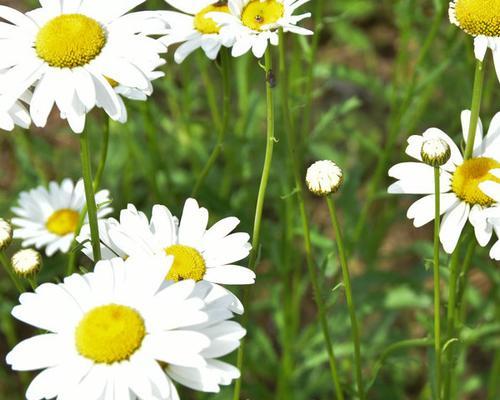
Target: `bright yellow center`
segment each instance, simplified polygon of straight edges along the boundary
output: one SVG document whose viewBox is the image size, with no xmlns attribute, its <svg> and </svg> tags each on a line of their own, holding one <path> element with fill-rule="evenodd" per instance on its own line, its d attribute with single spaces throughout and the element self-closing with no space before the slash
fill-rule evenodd
<svg viewBox="0 0 500 400">
<path fill-rule="evenodd" d="M 229 13 L 229 10 L 227 4 L 221 3 L 215 3 L 204 8 L 194 16 L 194 27 L 200 32 L 204 34 L 212 34 L 219 33 L 220 28 L 215 21 L 211 18 L 206 17 L 206 14 L 212 12 L 218 12 Z"/>
<path fill-rule="evenodd" d="M 481 183 L 489 180 L 500 183 L 500 180 L 490 173 L 490 170 L 500 168 L 500 163 L 492 158 L 481 157 L 465 160 L 462 165 L 458 166 L 452 177 L 452 190 L 460 199 L 472 205 L 479 205 L 487 207 L 492 205 L 496 202 L 480 190 L 479 186 Z"/>
<path fill-rule="evenodd" d="M 81 14 L 65 14 L 57 17 L 46 23 L 40 30 L 36 38 L 35 44 L 35 48 L 37 55 L 51 66 L 61 68 L 73 68 L 86 65 L 100 54 L 106 42 L 106 35 L 104 30 L 98 22 L 93 19 Z"/>
<path fill-rule="evenodd" d="M 173 245 L 165 249 L 166 254 L 175 257 L 171 268 L 167 276 L 167 280 L 181 281 L 187 279 L 192 279 L 196 281 L 202 280 L 206 271 L 206 267 L 204 259 L 198 251 L 192 247 L 181 245 Z"/>
<path fill-rule="evenodd" d="M 244 25 L 254 30 L 259 31 L 263 30 L 262 27 L 276 22 L 284 15 L 284 8 L 283 4 L 275 0 L 251 0 L 243 10 L 242 15 L 242 21 Z"/>
<path fill-rule="evenodd" d="M 483 35 L 493 37 L 500 36 L 500 0 L 457 0 L 455 4 L 455 15 L 460 27 L 466 32 L 472 35 Z"/>
<path fill-rule="evenodd" d="M 64 236 L 71 233 L 74 233 L 77 227 L 79 219 L 79 214 L 77 211 L 70 209 L 61 209 L 54 212 L 48 219 L 46 223 L 46 227 L 48 231 L 59 236 Z"/>
<path fill-rule="evenodd" d="M 111 304 L 95 308 L 87 313 L 80 322 L 75 331 L 75 339 L 77 351 L 84 357 L 92 360 L 96 363 L 107 364 L 123 361 L 128 359 L 139 349 L 146 334 L 144 321 L 138 312 L 129 307 L 120 305 Z"/>
</svg>

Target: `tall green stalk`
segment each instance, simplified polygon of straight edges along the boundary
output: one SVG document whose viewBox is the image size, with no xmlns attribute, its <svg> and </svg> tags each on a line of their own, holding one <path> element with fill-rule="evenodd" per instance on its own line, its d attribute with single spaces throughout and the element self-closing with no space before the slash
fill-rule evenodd
<svg viewBox="0 0 500 400">
<path fill-rule="evenodd" d="M 480 111 L 482 94 L 484 83 L 485 70 L 484 63 L 478 60 L 477 59 L 476 64 L 474 83 L 471 110 L 470 122 L 464 157 L 466 160 L 471 158 L 473 154 L 473 150 L 475 141 L 476 129 L 479 119 L 479 115 Z"/>
<path fill-rule="evenodd" d="M 317 269 L 313 260 L 312 251 L 311 238 L 308 217 L 305 205 L 305 199 L 301 173 L 297 155 L 296 137 L 295 136 L 294 125 L 291 117 L 289 104 L 287 66 L 285 52 L 285 42 L 283 31 L 280 29 L 280 42 L 279 46 L 280 56 L 280 77 L 281 99 L 285 124 L 285 130 L 287 134 L 288 148 L 289 155 L 292 165 L 295 187 L 301 218 L 305 252 L 307 265 L 313 290 L 319 317 L 328 354 L 329 361 L 332 378 L 337 399 L 341 400 L 344 398 L 341 387 L 337 368 L 337 364 L 330 333 L 326 313 L 326 309 L 317 276 Z"/>
<path fill-rule="evenodd" d="M 248 266 L 251 270 L 255 270 L 260 244 L 260 239 L 262 215 L 272 163 L 274 145 L 275 141 L 274 102 L 273 94 L 274 82 L 271 50 L 269 45 L 266 50 L 265 57 L 266 91 L 267 126 L 266 147 L 264 163 L 257 199 L 255 213 L 252 240 L 252 249 L 250 253 Z M 244 347 L 244 341 L 242 340 L 237 356 L 237 366 L 241 373 L 243 369 Z M 239 400 L 240 396 L 242 381 L 241 377 L 236 382 L 232 400 Z M 249 296 L 249 287 L 245 287 L 243 298 L 243 303 L 247 304 Z M 248 320 L 248 312 L 243 316 L 243 326 Z"/>
<path fill-rule="evenodd" d="M 343 238 L 333 199 L 328 195 L 326 199 L 328 206 L 332 225 L 335 233 L 335 237 L 337 245 L 339 258 L 342 272 L 346 298 L 351 324 L 351 335 L 354 348 L 354 355 L 356 374 L 356 378 L 359 398 L 362 400 L 366 399 L 362 373 L 362 365 L 360 345 L 360 337 L 355 305 L 352 293 L 352 289 L 346 254 Z"/>
</svg>

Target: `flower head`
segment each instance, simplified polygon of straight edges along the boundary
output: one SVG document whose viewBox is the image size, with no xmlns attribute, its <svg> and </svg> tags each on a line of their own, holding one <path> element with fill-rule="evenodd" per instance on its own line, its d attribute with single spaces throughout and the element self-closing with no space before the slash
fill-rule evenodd
<svg viewBox="0 0 500 400">
<path fill-rule="evenodd" d="M 430 138 L 432 139 L 425 140 L 422 145 L 421 154 L 422 160 L 427 164 L 434 167 L 438 167 L 443 165 L 447 163 L 451 155 L 451 151 L 450 147 L 448 143 L 442 139 L 438 138 Z"/>
<path fill-rule="evenodd" d="M 306 183 L 310 191 L 316 195 L 321 196 L 325 196 L 338 191 L 343 182 L 343 172 L 336 164 L 328 160 L 317 161 L 308 168 L 306 175 Z"/>
<path fill-rule="evenodd" d="M 12 241 L 12 237 L 13 233 L 12 226 L 9 222 L 1 218 L 0 219 L 0 251 L 4 250 L 10 245 Z"/>
<path fill-rule="evenodd" d="M 17 274 L 21 276 L 28 277 L 36 275 L 40 270 L 42 266 L 42 257 L 40 253 L 32 249 L 24 249 L 15 253 L 12 258 L 11 261 L 13 269 Z"/>
</svg>

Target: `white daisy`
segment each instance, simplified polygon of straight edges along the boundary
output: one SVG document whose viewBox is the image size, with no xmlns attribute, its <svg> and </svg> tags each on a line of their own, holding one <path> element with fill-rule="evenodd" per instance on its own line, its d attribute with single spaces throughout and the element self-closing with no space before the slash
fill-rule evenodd
<svg viewBox="0 0 500 400">
<path fill-rule="evenodd" d="M 455 0 L 450 2 L 449 7 L 449 14 L 450 22 L 456 25 L 464 31 L 474 37 L 474 48 L 475 56 L 478 60 L 483 61 L 488 47 L 492 50 L 493 57 L 498 79 L 500 80 L 500 0 Z"/>
<path fill-rule="evenodd" d="M 64 179 L 61 184 L 50 182 L 48 189 L 42 186 L 29 191 L 20 193 L 18 202 L 20 206 L 11 208 L 17 218 L 12 219 L 12 225 L 19 227 L 14 230 L 14 238 L 23 239 L 22 246 L 27 247 L 34 246 L 38 249 L 46 247 L 46 255 L 51 256 L 58 251 L 67 253 L 74 238 L 74 233 L 77 227 L 81 212 L 85 204 L 85 195 L 83 181 L 78 181 L 75 185 L 71 179 Z M 101 190 L 94 196 L 98 207 L 98 218 L 102 218 L 113 211 L 107 206 L 110 202 L 108 190 Z"/>
<path fill-rule="evenodd" d="M 231 14 L 219 13 L 212 13 L 208 15 L 222 26 L 220 33 L 226 37 L 234 37 L 234 44 L 232 48 L 232 54 L 235 58 L 246 53 L 251 49 L 256 58 L 262 58 L 269 43 L 276 46 L 279 42 L 278 30 L 282 28 L 285 32 L 292 32 L 301 35 L 312 35 L 313 31 L 297 26 L 297 23 L 306 18 L 310 17 L 312 13 L 306 13 L 299 15 L 293 15 L 295 10 L 310 0 L 228 0 L 228 6 Z"/>
<path fill-rule="evenodd" d="M 227 320 L 232 317 L 223 298 L 217 298 L 191 280 L 165 285 L 164 278 L 172 263 L 172 257 L 163 255 L 149 258 L 130 258 L 124 261 L 119 258 L 98 262 L 93 272 L 83 275 L 73 274 L 60 284 L 46 283 L 37 288 L 35 293 L 26 293 L 20 296 L 20 304 L 13 309 L 12 316 L 45 332 L 19 343 L 7 356 L 7 362 L 16 371 L 42 370 L 31 383 L 26 392 L 26 399 L 93 400 L 111 399 L 128 400 L 170 400 L 179 399 L 173 380 L 214 391 L 237 373 L 228 365 L 215 360 L 220 354 L 224 355 L 236 348 L 245 332 L 237 323 Z M 166 367 L 167 375 L 161 369 Z"/>
<path fill-rule="evenodd" d="M 146 256 L 165 253 L 174 256 L 174 264 L 168 275 L 167 280 L 178 281 L 186 279 L 202 280 L 218 284 L 254 284 L 256 274 L 248 268 L 233 264 L 247 257 L 251 248 L 248 233 L 231 233 L 240 222 L 236 217 L 229 217 L 221 220 L 208 229 L 208 211 L 198 205 L 194 199 L 188 199 L 185 203 L 180 223 L 165 206 L 157 205 L 153 207 L 151 221 L 144 214 L 131 205 L 120 213 L 120 221 L 109 219 L 100 225 L 100 231 L 103 253 L 103 257 Z M 85 243 L 84 251 L 90 258 L 89 228 L 85 226 L 77 240 Z M 234 297 L 234 312 L 243 313 L 243 308 L 238 299 Z"/>
<path fill-rule="evenodd" d="M 26 108 L 21 101 L 16 100 L 4 95 L 0 95 L 0 129 L 7 131 L 12 131 L 16 125 L 26 129 L 30 127 L 31 121 L 29 113 Z M 0 70 L 0 76 L 2 73 Z"/>
<path fill-rule="evenodd" d="M 167 46 L 178 43 L 182 43 L 175 52 L 174 58 L 177 63 L 182 63 L 186 57 L 196 50 L 201 47 L 209 59 L 214 60 L 217 56 L 222 46 L 229 47 L 234 43 L 234 39 L 231 35 L 227 35 L 228 32 L 222 33 L 218 24 L 211 18 L 206 15 L 212 12 L 229 13 L 227 2 L 216 0 L 165 0 L 168 4 L 183 12 L 166 11 L 161 14 L 170 27 L 168 34 L 159 39 L 160 41 Z"/>
<path fill-rule="evenodd" d="M 493 229 L 498 239 L 498 240 L 492 247 L 490 251 L 490 257 L 495 260 L 500 261 L 500 184 L 495 181 L 488 181 L 480 184 L 479 186 L 482 191 L 487 195 L 494 199 L 497 203 L 495 207 L 492 207 L 489 211 L 489 222 L 493 225 Z M 500 169 L 496 169 L 489 172 L 493 175 L 500 180 Z"/>
<path fill-rule="evenodd" d="M 423 198 L 415 202 L 409 209 L 407 214 L 408 218 L 413 219 L 416 227 L 422 226 L 434 219 L 434 172 L 432 167 L 422 162 L 421 153 L 422 145 L 425 140 L 438 138 L 447 142 L 450 147 L 451 156 L 448 162 L 442 166 L 440 171 L 441 207 L 440 213 L 444 215 L 440 232 L 440 240 L 446 252 L 451 253 L 455 248 L 467 220 L 474 226 L 476 237 L 480 246 L 485 246 L 491 239 L 493 228 L 492 224 L 488 219 L 491 208 L 498 204 L 495 200 L 482 192 L 479 186 L 482 182 L 492 180 L 500 182 L 498 178 L 491 174 L 491 170 L 500 168 L 500 113 L 497 113 L 491 122 L 487 136 L 483 137 L 483 128 L 480 120 L 478 123 L 474 149 L 472 158 L 464 161 L 463 157 L 458 147 L 448 135 L 436 128 L 429 129 L 422 135 L 416 135 L 409 138 L 406 153 L 421 162 L 408 162 L 397 164 L 389 170 L 389 176 L 399 180 L 388 188 L 389 193 L 420 194 L 427 194 Z M 461 115 L 462 126 L 464 141 L 468 135 L 470 119 L 470 111 L 463 111 Z"/>
<path fill-rule="evenodd" d="M 152 12 L 126 13 L 146 0 L 62 0 L 56 1 L 40 0 L 41 7 L 25 14 L 6 6 L 0 6 L 0 17 L 11 23 L 2 23 L 0 34 L 0 51 L 3 56 L 0 62 L 0 69 L 7 69 L 0 78 L 0 85 L 5 93 L 20 94 L 34 85 L 33 97 L 30 106 L 30 112 L 34 124 L 41 127 L 45 126 L 49 114 L 55 103 L 63 118 L 67 119 L 73 131 L 80 133 L 84 129 L 86 113 L 96 106 L 102 107 L 113 120 L 123 120 L 123 112 L 118 94 L 114 91 L 110 81 L 146 92 L 151 92 L 151 81 L 141 64 L 140 59 L 159 64 L 159 54 L 166 51 L 165 47 L 147 35 L 165 33 L 165 24 Z"/>
</svg>

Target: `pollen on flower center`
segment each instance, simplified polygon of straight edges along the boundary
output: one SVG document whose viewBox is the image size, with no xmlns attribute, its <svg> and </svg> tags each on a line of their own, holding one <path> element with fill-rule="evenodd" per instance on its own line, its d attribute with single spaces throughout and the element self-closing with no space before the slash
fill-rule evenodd
<svg viewBox="0 0 500 400">
<path fill-rule="evenodd" d="M 95 308 L 88 312 L 82 319 L 76 329 L 75 334 L 76 347 L 79 354 L 97 363 L 106 364 L 111 364 L 129 359 L 140 347 L 145 336 L 146 332 L 144 321 L 140 314 L 135 310 L 127 306 L 112 304 Z"/>
<path fill-rule="evenodd" d="M 46 227 L 48 231 L 59 236 L 64 236 L 71 233 L 74 233 L 77 227 L 79 218 L 79 213 L 72 209 L 61 209 L 54 212 L 48 219 L 46 223 Z"/>
<path fill-rule="evenodd" d="M 192 279 L 196 281 L 202 280 L 206 271 L 206 264 L 201 254 L 195 249 L 191 247 L 182 245 L 172 245 L 165 249 L 166 254 L 175 257 L 167 278 L 169 280 L 179 281 L 187 279 Z"/>
<path fill-rule="evenodd" d="M 276 0 L 251 0 L 243 10 L 241 19 L 244 25 L 256 31 L 262 31 L 265 26 L 275 23 L 284 15 L 284 5 Z"/>
<path fill-rule="evenodd" d="M 480 190 L 479 186 L 481 183 L 489 180 L 500 183 L 499 179 L 489 172 L 493 169 L 500 168 L 500 163 L 492 158 L 482 157 L 465 160 L 462 165 L 458 166 L 453 175 L 452 180 L 452 190 L 460 199 L 472 205 L 479 205 L 487 207 L 493 205 L 495 201 Z"/>
<path fill-rule="evenodd" d="M 474 36 L 481 35 L 492 37 L 500 36 L 500 0 L 457 0 L 452 6 L 452 11 L 456 20 L 457 25 L 466 32 Z"/>
<path fill-rule="evenodd" d="M 73 68 L 86 65 L 100 54 L 106 42 L 106 35 L 104 30 L 100 24 L 93 19 L 81 14 L 65 14 L 52 19 L 43 26 L 38 33 L 35 43 L 35 48 L 37 55 L 51 66 L 61 68 Z"/>
<path fill-rule="evenodd" d="M 208 6 L 204 8 L 195 15 L 194 20 L 194 27 L 200 32 L 204 34 L 215 34 L 220 32 L 220 28 L 216 22 L 212 18 L 206 17 L 206 14 L 213 12 L 218 12 L 229 13 L 229 10 L 227 4 L 220 2 Z"/>
</svg>

